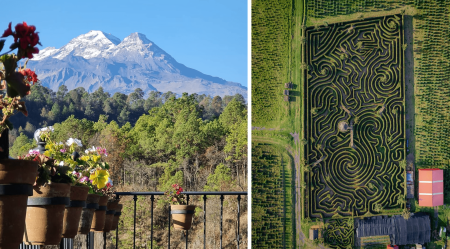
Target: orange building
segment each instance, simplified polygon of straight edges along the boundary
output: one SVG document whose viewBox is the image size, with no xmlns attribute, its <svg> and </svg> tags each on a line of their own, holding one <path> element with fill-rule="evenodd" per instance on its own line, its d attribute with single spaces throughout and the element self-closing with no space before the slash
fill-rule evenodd
<svg viewBox="0 0 450 249">
<path fill-rule="evenodd" d="M 443 189 L 443 170 L 439 169 L 419 169 L 419 206 L 424 206 L 431 207 L 443 205 L 444 201 Z"/>
</svg>

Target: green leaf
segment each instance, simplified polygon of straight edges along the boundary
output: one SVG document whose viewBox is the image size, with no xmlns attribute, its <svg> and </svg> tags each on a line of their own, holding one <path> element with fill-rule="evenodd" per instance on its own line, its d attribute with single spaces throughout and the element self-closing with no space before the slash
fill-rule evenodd
<svg viewBox="0 0 450 249">
<path fill-rule="evenodd" d="M 30 86 L 25 84 L 24 81 L 24 75 L 18 72 L 13 72 L 15 73 L 10 74 L 5 77 L 5 79 L 7 83 L 7 95 L 10 97 L 14 97 L 18 96 L 23 97 L 30 91 Z"/>
<path fill-rule="evenodd" d="M 7 120 L 6 118 L 5 123 L 9 130 L 13 130 L 14 127 L 12 122 L 8 119 Z"/>
<path fill-rule="evenodd" d="M 19 47 L 19 42 L 18 42 L 11 44 L 10 49 L 13 50 Z"/>
</svg>

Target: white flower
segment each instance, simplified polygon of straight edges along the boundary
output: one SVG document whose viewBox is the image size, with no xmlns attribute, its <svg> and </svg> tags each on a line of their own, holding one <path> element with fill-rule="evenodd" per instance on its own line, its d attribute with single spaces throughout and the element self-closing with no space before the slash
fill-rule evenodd
<svg viewBox="0 0 450 249">
<path fill-rule="evenodd" d="M 82 147 L 83 146 L 81 142 L 81 140 L 72 138 L 69 138 L 66 143 L 66 145 L 70 146 L 75 143 L 78 147 Z"/>
<path fill-rule="evenodd" d="M 54 132 L 54 130 L 53 126 L 50 126 L 42 128 L 36 130 L 34 134 L 34 138 L 37 142 L 39 139 L 40 135 L 44 132 Z"/>
<path fill-rule="evenodd" d="M 96 150 L 94 146 L 91 148 L 87 148 L 89 149 L 85 150 L 85 154 L 87 154 L 91 153 L 96 152 Z"/>
<path fill-rule="evenodd" d="M 59 166 L 61 166 L 59 167 L 64 166 L 64 161 L 60 161 Z"/>
</svg>

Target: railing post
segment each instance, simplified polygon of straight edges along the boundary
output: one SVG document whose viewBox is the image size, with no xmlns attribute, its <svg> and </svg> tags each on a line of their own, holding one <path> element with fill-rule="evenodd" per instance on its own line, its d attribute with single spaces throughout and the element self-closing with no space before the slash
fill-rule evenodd
<svg viewBox="0 0 450 249">
<path fill-rule="evenodd" d="M 204 249 L 206 249 L 206 202 L 207 196 L 205 195 L 203 196 L 204 204 L 204 222 L 203 220 L 204 226 Z"/>
<path fill-rule="evenodd" d="M 238 195 L 237 200 L 238 200 L 237 215 L 237 248 L 239 249 L 240 245 L 240 205 L 241 195 Z"/>
<path fill-rule="evenodd" d="M 118 243 L 119 239 L 118 232 L 119 225 L 117 225 L 116 230 L 116 249 L 118 248 Z M 120 195 L 116 195 L 116 200 L 120 200 Z"/>
<path fill-rule="evenodd" d="M 154 195 L 151 195 L 151 249 L 153 249 L 153 211 L 154 199 Z"/>
<path fill-rule="evenodd" d="M 106 236 L 107 238 L 106 232 L 103 232 L 103 238 L 104 242 L 103 245 L 103 249 L 106 249 Z"/>
<path fill-rule="evenodd" d="M 220 248 L 222 249 L 222 244 L 223 228 L 223 205 L 224 195 L 221 195 L 220 200 L 221 198 L 221 203 L 220 220 Z"/>
<path fill-rule="evenodd" d="M 133 237 L 133 248 L 135 249 L 135 245 L 136 233 L 136 209 L 137 195 L 134 195 L 134 199 L 133 197 L 134 203 L 134 229 L 133 234 L 134 232 Z"/>
<path fill-rule="evenodd" d="M 188 230 L 186 230 L 185 233 L 185 248 L 188 249 Z M 188 195 L 186 195 L 186 204 L 189 205 L 189 200 L 190 196 Z"/>
<path fill-rule="evenodd" d="M 171 208 L 169 204 L 169 209 L 168 216 L 169 214 L 168 219 L 168 232 L 169 230 L 168 239 L 168 249 L 170 249 L 170 237 L 171 233 L 170 235 L 171 218 Z"/>
</svg>

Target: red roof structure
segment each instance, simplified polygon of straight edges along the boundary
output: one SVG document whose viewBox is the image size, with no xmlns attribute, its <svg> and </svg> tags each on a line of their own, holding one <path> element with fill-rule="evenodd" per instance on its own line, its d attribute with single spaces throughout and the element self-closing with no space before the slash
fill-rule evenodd
<svg viewBox="0 0 450 249">
<path fill-rule="evenodd" d="M 388 244 L 387 249 L 397 249 L 400 248 L 396 245 L 392 246 L 393 245 L 389 245 Z"/>
<path fill-rule="evenodd" d="M 433 207 L 443 205 L 444 201 L 443 188 L 444 184 L 443 183 L 443 170 L 439 169 L 419 169 L 419 206 Z"/>
</svg>

